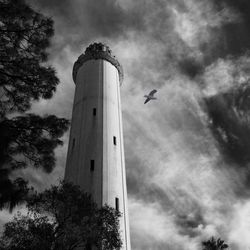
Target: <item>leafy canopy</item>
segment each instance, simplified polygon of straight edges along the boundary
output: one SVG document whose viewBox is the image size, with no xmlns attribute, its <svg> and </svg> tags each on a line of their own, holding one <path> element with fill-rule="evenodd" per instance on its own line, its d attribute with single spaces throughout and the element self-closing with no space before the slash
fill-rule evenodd
<svg viewBox="0 0 250 250">
<path fill-rule="evenodd" d="M 41 167 L 48 173 L 52 171 L 55 165 L 55 159 L 54 150 L 57 146 L 62 144 L 60 138 L 69 126 L 69 122 L 63 118 L 59 118 L 54 115 L 41 116 L 33 114 L 26 113 L 30 108 L 33 102 L 41 98 L 48 99 L 52 97 L 59 82 L 55 72 L 54 68 L 46 64 L 48 57 L 47 49 L 50 43 L 50 39 L 54 33 L 52 20 L 35 11 L 22 0 L 0 0 L 0 183 L 0 208 L 7 204 L 11 210 L 19 201 L 22 201 L 27 193 L 26 182 L 20 178 L 13 181 L 8 177 L 14 170 L 28 166 Z"/>
<path fill-rule="evenodd" d="M 202 242 L 203 250 L 220 250 L 227 249 L 228 247 L 228 246 L 224 241 L 219 238 L 217 240 L 213 237 L 212 236 L 209 240 L 205 241 Z"/>
<path fill-rule="evenodd" d="M 56 249 L 71 250 L 80 248 L 83 249 L 89 249 L 90 246 L 94 246 L 98 249 L 104 249 L 109 250 L 120 249 L 122 244 L 119 233 L 119 219 L 120 213 L 107 205 L 99 209 L 89 195 L 81 191 L 78 186 L 65 182 L 61 182 L 60 186 L 54 186 L 40 194 L 35 193 L 28 201 L 27 207 L 29 212 L 26 216 L 19 214 L 15 216 L 14 220 L 5 224 L 4 232 L 0 240 L 0 249 L 7 250 L 31 250 L 36 249 L 41 250 Z"/>
<path fill-rule="evenodd" d="M 53 34 L 53 21 L 36 12 L 27 5 L 21 0 L 1 0 L 0 5 L 0 85 L 3 97 L 0 102 L 1 112 L 4 115 L 9 112 L 18 111 L 24 112 L 30 108 L 32 100 L 37 100 L 41 97 L 46 99 L 51 98 L 59 81 L 55 74 L 55 70 L 50 66 L 43 64 L 47 59 L 48 55 L 46 49 L 49 45 L 49 40 Z"/>
</svg>

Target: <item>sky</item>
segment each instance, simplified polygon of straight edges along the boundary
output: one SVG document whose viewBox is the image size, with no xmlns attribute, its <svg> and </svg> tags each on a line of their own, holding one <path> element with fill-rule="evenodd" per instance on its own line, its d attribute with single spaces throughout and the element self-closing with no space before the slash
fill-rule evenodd
<svg viewBox="0 0 250 250">
<path fill-rule="evenodd" d="M 246 0 L 157 0 L 153 1 L 139 0 L 34 0 L 29 3 L 37 10 L 54 20 L 55 34 L 51 41 L 49 63 L 55 67 L 61 82 L 52 100 L 42 100 L 33 104 L 31 112 L 42 114 L 55 114 L 61 117 L 71 118 L 74 90 L 74 84 L 72 78 L 72 68 L 75 61 L 91 42 L 104 42 L 109 46 L 124 68 L 124 81 L 121 87 L 122 108 L 127 180 L 129 213 L 132 250 L 201 250 L 201 242 L 213 236 L 220 237 L 229 244 L 231 250 L 250 250 L 250 88 L 249 84 L 250 72 L 250 2 Z M 63 179 L 69 132 L 63 136 L 64 146 L 56 149 L 57 165 L 50 175 L 37 170 L 27 169 L 23 173 L 37 189 L 42 189 Z M 144 105 L 144 95 L 153 89 L 157 89 L 156 100 Z M 2 212 L 6 218 L 7 212 Z"/>
</svg>

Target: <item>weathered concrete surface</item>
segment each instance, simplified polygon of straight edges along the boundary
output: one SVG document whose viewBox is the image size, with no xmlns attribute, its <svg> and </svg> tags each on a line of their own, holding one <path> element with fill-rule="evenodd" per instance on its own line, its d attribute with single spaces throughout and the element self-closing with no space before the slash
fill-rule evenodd
<svg viewBox="0 0 250 250">
<path fill-rule="evenodd" d="M 116 67 L 109 62 L 101 59 L 85 61 L 78 70 L 76 76 L 76 86 L 73 110 L 69 145 L 68 152 L 65 175 L 65 179 L 81 186 L 87 192 L 91 193 L 94 199 L 100 207 L 105 204 L 116 208 L 116 198 L 119 198 L 119 210 L 122 215 L 120 222 L 120 229 L 123 242 L 122 250 L 130 250 L 130 240 L 128 220 L 126 178 L 125 169 L 123 139 L 120 93 L 119 75 Z M 91 170 L 91 160 L 94 161 L 94 170 L 93 165 Z M 116 139 L 116 145 L 114 145 L 114 136 Z"/>
</svg>

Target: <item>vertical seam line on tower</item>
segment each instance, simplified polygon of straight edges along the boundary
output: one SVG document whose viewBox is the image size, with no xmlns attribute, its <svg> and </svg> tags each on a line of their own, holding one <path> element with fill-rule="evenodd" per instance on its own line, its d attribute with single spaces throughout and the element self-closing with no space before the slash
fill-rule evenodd
<svg viewBox="0 0 250 250">
<path fill-rule="evenodd" d="M 84 110 L 79 109 L 81 110 L 80 115 L 81 113 L 80 122 L 81 120 L 80 131 L 80 141 L 82 141 L 82 131 L 84 131 L 84 129 L 82 129 L 83 121 L 84 120 L 82 116 L 83 114 L 82 110 L 83 111 Z M 77 173 L 80 173 L 80 164 L 81 166 L 80 162 L 81 162 L 79 158 L 80 158 L 82 154 L 78 154 L 77 161 Z M 82 174 L 78 174 L 77 177 L 77 185 L 81 184 L 80 183 L 79 179 L 81 175 Z M 80 83 L 82 82 L 79 83 L 79 81 L 77 85 L 76 83 L 76 88 L 78 87 L 79 89 L 79 84 L 84 85 Z M 81 148 L 80 149 L 80 145 L 82 144 L 78 143 L 79 147 L 78 148 L 79 152 Z M 80 105 L 80 108 L 84 109 L 83 105 Z"/>
<path fill-rule="evenodd" d="M 123 205 L 124 223 L 124 231 L 126 246 L 126 250 L 127 248 L 127 228 L 126 217 L 126 213 L 124 212 L 128 212 L 126 210 L 125 202 L 124 181 L 124 170 L 125 166 L 124 167 L 123 163 L 125 164 L 125 160 L 123 156 L 124 156 L 124 150 L 122 155 L 122 150 L 123 144 L 122 146 L 123 140 L 122 138 L 122 144 L 120 141 L 120 148 L 121 160 L 121 164 L 122 182 L 122 187 L 123 201 Z M 119 128 L 120 136 L 121 137 L 123 137 L 121 122 L 122 117 L 121 114 L 122 110 L 121 109 L 121 104 L 119 88 L 120 82 L 118 79 L 117 89 L 118 107 Z M 117 73 L 116 75 L 116 83 L 117 81 Z M 121 142 L 121 138 L 120 139 Z"/>
<path fill-rule="evenodd" d="M 100 60 L 99 63 L 100 63 L 99 72 L 99 84 L 101 85 L 102 91 L 102 96 L 101 100 L 102 108 L 102 144 L 101 142 L 102 147 L 101 164 L 102 169 L 101 169 L 100 173 L 101 171 L 101 206 L 103 206 L 103 201 L 104 197 L 103 192 L 103 188 L 104 180 L 103 182 L 104 172 L 103 174 L 104 168 L 104 134 L 104 79 L 103 60 Z"/>
</svg>

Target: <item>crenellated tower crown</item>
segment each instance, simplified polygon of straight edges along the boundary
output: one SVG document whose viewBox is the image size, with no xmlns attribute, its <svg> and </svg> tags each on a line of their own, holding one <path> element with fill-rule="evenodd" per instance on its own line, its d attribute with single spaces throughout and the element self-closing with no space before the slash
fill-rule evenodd
<svg viewBox="0 0 250 250">
<path fill-rule="evenodd" d="M 77 60 L 74 64 L 73 69 L 73 79 L 75 83 L 76 81 L 76 77 L 78 69 L 83 65 L 83 63 L 89 60 L 95 60 L 102 59 L 107 61 L 117 68 L 119 75 L 120 84 L 122 83 L 123 79 L 123 70 L 121 65 L 114 55 L 112 55 L 112 52 L 110 48 L 106 45 L 102 43 L 93 43 L 88 46 L 83 54 L 80 55 Z"/>
</svg>

